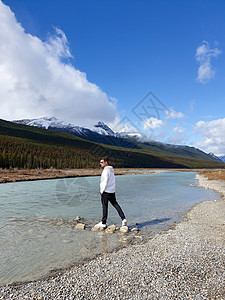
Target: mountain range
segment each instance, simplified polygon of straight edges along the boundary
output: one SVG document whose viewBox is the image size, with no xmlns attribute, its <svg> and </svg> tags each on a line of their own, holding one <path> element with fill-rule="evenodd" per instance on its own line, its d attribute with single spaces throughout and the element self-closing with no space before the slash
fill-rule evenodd
<svg viewBox="0 0 225 300">
<path fill-rule="evenodd" d="M 119 138 L 119 134 L 114 133 L 106 124 L 102 122 L 97 122 L 99 123 L 95 125 L 83 126 L 79 126 L 56 119 L 58 118 L 52 117 L 41 117 L 43 118 L 31 119 L 25 119 L 12 121 L 15 123 L 38 127 L 47 129 L 51 129 L 55 130 L 68 132 L 72 133 L 76 135 L 89 136 L 89 134 L 94 134 L 94 133 L 102 135 L 118 136 Z"/>
<path fill-rule="evenodd" d="M 103 122 L 99 122 L 95 125 L 83 126 L 79 126 L 59 120 L 54 117 L 41 117 L 43 118 L 31 119 L 25 119 L 12 121 L 15 123 L 42 128 L 69 133 L 86 140 L 103 144 L 121 147 L 132 148 L 139 148 L 133 142 L 131 133 L 116 133 Z M 138 134 L 133 133 L 134 138 Z"/>
<path fill-rule="evenodd" d="M 88 128 L 65 123 L 54 118 L 40 118 L 42 119 L 22 120 L 18 120 L 15 122 L 11 122 L 0 119 L 0 168 L 23 168 L 27 169 L 36 168 L 49 168 L 51 167 L 59 169 L 84 168 L 99 168 L 99 159 L 104 156 L 109 156 L 113 166 L 120 168 L 122 167 L 127 168 L 224 168 L 225 164 L 217 158 L 194 147 L 163 144 L 155 141 L 141 142 L 138 138 L 127 136 L 121 137 L 119 133 L 115 133 L 105 124 L 101 122 L 93 126 Z"/>
<path fill-rule="evenodd" d="M 107 125 L 103 122 L 99 122 L 95 125 L 83 126 L 79 126 L 59 120 L 54 117 L 41 117 L 43 118 L 31 119 L 25 119 L 13 121 L 18 124 L 33 126 L 50 130 L 59 131 L 69 133 L 86 140 L 103 144 L 108 145 L 119 147 L 137 149 L 144 149 L 149 151 L 158 153 L 163 154 L 168 154 L 172 152 L 173 154 L 196 158 L 199 158 L 207 160 L 211 160 L 222 161 L 212 153 L 207 154 L 200 150 L 194 147 L 166 144 L 154 141 L 144 142 L 144 143 L 140 141 L 140 136 L 135 133 L 132 134 L 124 132 L 123 133 L 115 132 Z"/>
</svg>

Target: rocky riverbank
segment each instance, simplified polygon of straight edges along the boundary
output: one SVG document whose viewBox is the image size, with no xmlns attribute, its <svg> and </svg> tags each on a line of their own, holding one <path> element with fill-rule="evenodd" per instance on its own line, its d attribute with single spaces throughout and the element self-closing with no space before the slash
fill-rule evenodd
<svg viewBox="0 0 225 300">
<path fill-rule="evenodd" d="M 57 169 L 40 169 L 24 170 L 16 169 L 10 170 L 4 169 L 0 169 L 0 183 L 14 182 L 21 181 L 26 181 L 41 180 L 48 179 L 65 178 L 78 177 L 93 176 L 97 176 L 101 175 L 102 169 L 61 169 L 63 170 Z M 146 174 L 155 173 L 157 170 L 147 169 L 138 169 L 120 168 L 115 170 L 115 175 L 138 174 Z"/>
<path fill-rule="evenodd" d="M 224 239 L 225 233 L 225 200 L 221 200 L 200 203 L 187 213 L 184 221 L 176 225 L 174 229 L 156 236 L 144 243 L 130 246 L 111 253 L 104 254 L 90 261 L 74 267 L 49 278 L 19 285 L 4 286 L 0 288 L 0 299 L 225 299 L 225 243 Z M 223 182 L 217 181 L 210 181 L 198 174 L 199 184 L 203 187 L 212 188 L 220 192 L 224 189 Z"/>
</svg>

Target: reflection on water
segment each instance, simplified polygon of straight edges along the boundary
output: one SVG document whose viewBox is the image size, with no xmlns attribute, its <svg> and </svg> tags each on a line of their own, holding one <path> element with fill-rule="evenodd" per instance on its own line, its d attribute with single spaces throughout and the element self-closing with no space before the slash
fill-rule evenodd
<svg viewBox="0 0 225 300">
<path fill-rule="evenodd" d="M 0 185 L 0 251 L 1 255 L 0 266 L 0 284 L 9 283 L 13 281 L 31 280 L 47 274 L 53 269 L 64 268 L 74 263 L 80 262 L 103 252 L 109 252 L 121 245 L 121 236 L 118 232 L 109 236 L 105 232 L 95 233 L 90 230 L 93 225 L 101 219 L 101 206 L 99 194 L 99 177 L 76 178 L 10 183 Z M 139 228 L 141 235 L 150 236 L 179 220 L 180 214 L 198 202 L 207 200 L 218 199 L 218 195 L 211 191 L 189 186 L 195 183 L 195 173 L 175 172 L 165 172 L 157 174 L 116 176 L 117 192 L 117 198 L 125 213 L 130 227 L 135 226 Z M 108 225 L 113 223 L 119 226 L 121 222 L 114 208 L 109 205 L 109 214 Z M 81 232 L 75 229 L 76 223 L 73 219 L 77 216 L 82 216 L 88 228 Z"/>
</svg>

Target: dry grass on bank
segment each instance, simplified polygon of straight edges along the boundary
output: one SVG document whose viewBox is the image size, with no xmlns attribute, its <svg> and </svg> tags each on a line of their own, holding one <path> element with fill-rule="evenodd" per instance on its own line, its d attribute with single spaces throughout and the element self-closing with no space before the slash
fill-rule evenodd
<svg viewBox="0 0 225 300">
<path fill-rule="evenodd" d="M 221 180 L 225 181 L 225 170 L 206 170 L 198 172 L 205 177 L 206 177 L 210 180 Z"/>
</svg>

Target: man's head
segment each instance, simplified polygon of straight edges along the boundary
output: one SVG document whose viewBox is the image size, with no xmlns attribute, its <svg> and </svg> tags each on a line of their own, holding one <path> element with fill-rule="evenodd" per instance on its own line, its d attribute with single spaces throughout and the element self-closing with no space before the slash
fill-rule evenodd
<svg viewBox="0 0 225 300">
<path fill-rule="evenodd" d="M 108 166 L 108 157 L 103 157 L 102 159 L 101 157 L 100 163 L 101 167 L 105 168 L 103 167 Z"/>
</svg>

